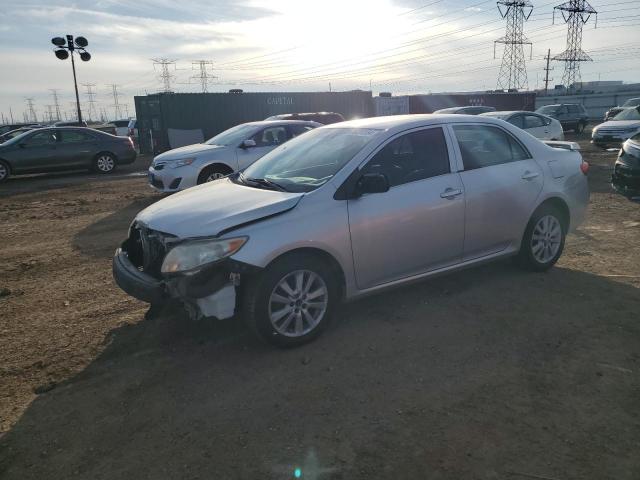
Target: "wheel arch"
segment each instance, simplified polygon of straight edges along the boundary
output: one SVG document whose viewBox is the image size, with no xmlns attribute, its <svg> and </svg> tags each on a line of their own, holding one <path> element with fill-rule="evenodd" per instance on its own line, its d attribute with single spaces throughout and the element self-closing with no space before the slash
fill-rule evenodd
<svg viewBox="0 0 640 480">
<path fill-rule="evenodd" d="M 292 255 L 306 255 L 314 257 L 330 265 L 331 270 L 335 275 L 338 282 L 339 294 L 340 298 L 344 298 L 346 294 L 346 278 L 344 270 L 336 258 L 330 253 L 322 249 L 314 247 L 298 247 L 282 253 L 273 258 L 265 267 L 265 270 L 274 263 Z"/>
<path fill-rule="evenodd" d="M 534 211 L 531 216 L 537 211 L 545 206 L 551 206 L 556 209 L 561 213 L 562 217 L 561 219 L 566 230 L 568 233 L 570 229 L 571 216 L 569 206 L 565 200 L 558 196 L 550 196 L 543 201 L 538 205 Z"/>
<path fill-rule="evenodd" d="M 200 170 L 198 174 L 198 181 L 199 183 L 205 172 L 216 169 L 219 169 L 227 172 L 227 175 L 234 172 L 234 168 L 226 162 L 222 162 L 218 161 L 218 162 L 211 163 L 203 166 Z"/>
</svg>

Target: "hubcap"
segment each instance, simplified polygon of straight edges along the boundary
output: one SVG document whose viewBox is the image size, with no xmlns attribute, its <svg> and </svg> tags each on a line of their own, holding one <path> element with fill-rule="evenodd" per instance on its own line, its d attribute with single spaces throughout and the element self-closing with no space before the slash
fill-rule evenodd
<svg viewBox="0 0 640 480">
<path fill-rule="evenodd" d="M 107 172 L 111 171 L 114 167 L 114 161 L 111 157 L 107 155 L 103 155 L 98 158 L 97 162 L 97 166 L 99 170 L 103 172 Z"/>
<path fill-rule="evenodd" d="M 0 165 L 0 180 L 4 179 L 7 175 L 8 173 L 6 168 L 1 162 Z"/>
<path fill-rule="evenodd" d="M 216 180 L 224 177 L 225 175 L 219 172 L 215 172 L 213 173 L 212 173 L 207 177 L 205 181 L 208 182 Z"/>
<path fill-rule="evenodd" d="M 305 270 L 298 270 L 285 275 L 276 285 L 269 298 L 269 313 L 271 324 L 279 334 L 289 337 L 300 337 L 310 332 L 320 323 L 326 312 L 328 304 L 328 289 L 323 279 L 313 271 Z"/>
<path fill-rule="evenodd" d="M 539 219 L 533 231 L 531 243 L 532 254 L 537 261 L 544 264 L 552 260 L 558 252 L 560 247 L 562 236 L 562 228 L 557 218 L 551 215 L 547 215 Z"/>
</svg>

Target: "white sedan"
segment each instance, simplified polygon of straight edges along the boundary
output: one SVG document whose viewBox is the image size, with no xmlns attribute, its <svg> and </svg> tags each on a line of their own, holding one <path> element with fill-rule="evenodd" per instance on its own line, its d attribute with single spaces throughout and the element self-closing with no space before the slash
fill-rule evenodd
<svg viewBox="0 0 640 480">
<path fill-rule="evenodd" d="M 504 120 L 524 130 L 540 140 L 564 140 L 564 134 L 562 126 L 560 122 L 553 118 L 533 112 L 527 111 L 497 111 L 480 114 L 483 116 L 487 116 Z"/>
<path fill-rule="evenodd" d="M 245 168 L 278 146 L 299 135 L 322 125 L 316 122 L 292 120 L 288 121 L 277 120 L 252 122 L 235 126 L 217 135 L 203 143 L 185 146 L 165 152 L 155 157 L 148 171 L 150 186 L 158 191 L 168 193 L 175 192 L 220 178 Z"/>
</svg>

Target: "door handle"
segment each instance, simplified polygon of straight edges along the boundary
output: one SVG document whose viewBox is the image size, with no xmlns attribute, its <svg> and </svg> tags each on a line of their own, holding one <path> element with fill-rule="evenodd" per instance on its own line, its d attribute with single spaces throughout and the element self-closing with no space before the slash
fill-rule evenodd
<svg viewBox="0 0 640 480">
<path fill-rule="evenodd" d="M 524 180 L 531 180 L 539 176 L 539 173 L 535 172 L 527 171 L 525 171 L 521 178 Z"/>
<path fill-rule="evenodd" d="M 441 192 L 440 196 L 441 198 L 445 198 L 450 200 L 455 198 L 457 196 L 462 194 L 462 190 L 460 189 L 447 188 L 445 191 Z"/>
</svg>

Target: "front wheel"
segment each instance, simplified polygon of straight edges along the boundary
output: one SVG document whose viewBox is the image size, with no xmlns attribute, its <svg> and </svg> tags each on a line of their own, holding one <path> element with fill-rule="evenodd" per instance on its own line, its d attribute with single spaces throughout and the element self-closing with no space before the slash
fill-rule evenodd
<svg viewBox="0 0 640 480">
<path fill-rule="evenodd" d="M 522 240 L 520 251 L 517 258 L 519 264 L 526 269 L 536 271 L 546 271 L 556 263 L 563 251 L 567 227 L 562 216 L 556 208 L 549 205 L 540 208 L 536 211 L 529 222 Z"/>
<path fill-rule="evenodd" d="M 114 156 L 110 153 L 103 152 L 103 153 L 98 154 L 95 158 L 92 166 L 92 170 L 98 173 L 105 174 L 111 173 L 115 170 L 116 166 L 116 161 Z"/>
<path fill-rule="evenodd" d="M 257 278 L 250 282 L 245 296 L 244 313 L 245 321 L 261 339 L 280 347 L 291 347 L 306 343 L 314 339 L 326 328 L 338 299 L 338 289 L 335 277 L 329 266 L 313 256 L 293 254 L 276 261 L 271 265 Z"/>
<path fill-rule="evenodd" d="M 202 184 L 223 178 L 233 172 L 231 169 L 225 166 L 221 165 L 213 165 L 205 168 L 200 172 L 197 182 L 198 184 Z"/>
</svg>

